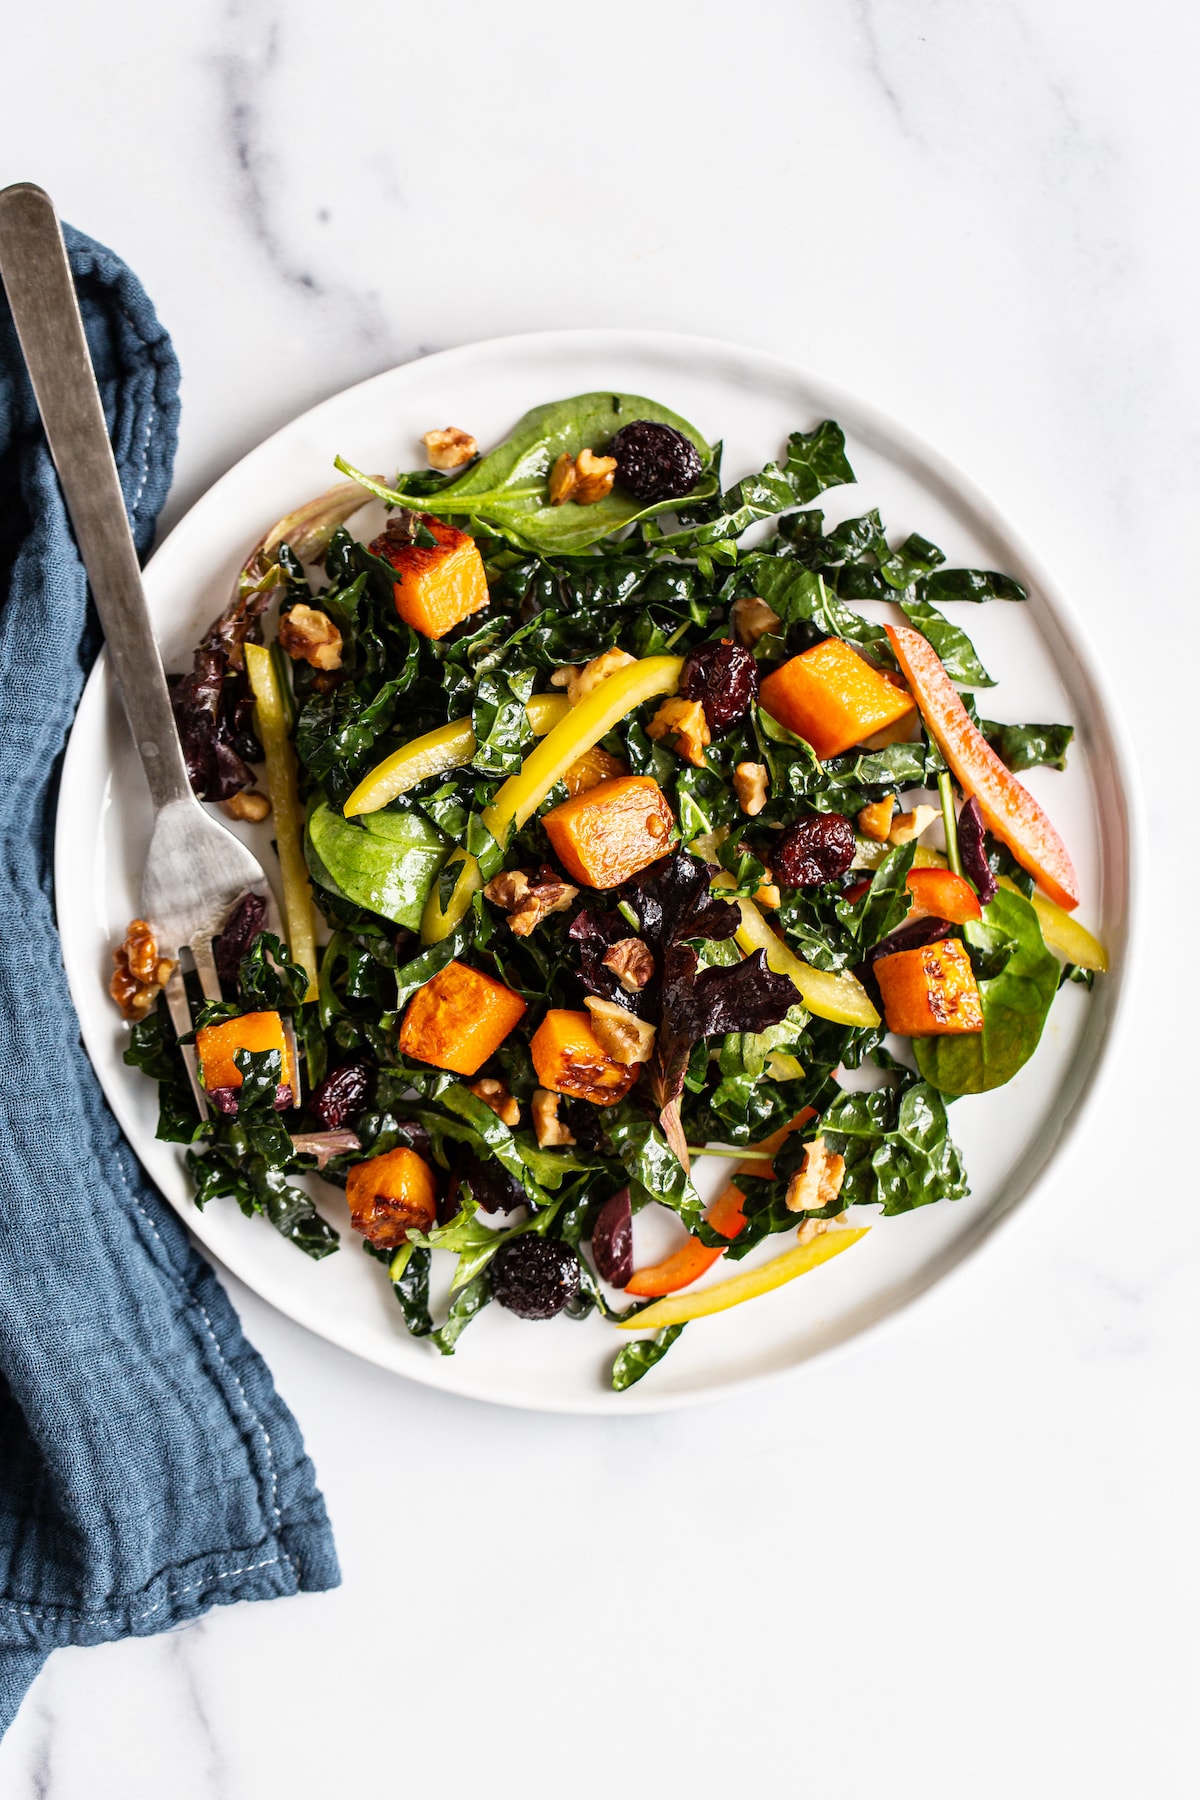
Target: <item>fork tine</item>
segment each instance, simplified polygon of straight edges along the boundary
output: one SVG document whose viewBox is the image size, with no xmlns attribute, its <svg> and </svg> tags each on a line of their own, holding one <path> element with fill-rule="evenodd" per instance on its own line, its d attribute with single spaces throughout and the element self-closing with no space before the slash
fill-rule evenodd
<svg viewBox="0 0 1200 1800">
<path fill-rule="evenodd" d="M 190 944 L 202 990 L 206 1000 L 220 1002 L 223 997 L 216 969 L 212 941 L 205 937 L 198 937 Z"/>
<path fill-rule="evenodd" d="M 177 957 L 165 989 L 165 995 L 169 1012 L 178 1038 L 182 1038 L 191 1032 L 193 1024 L 180 965 Z M 209 1115 L 206 1097 L 199 1080 L 198 1063 L 194 1045 L 180 1045 L 189 1080 L 201 1119 L 206 1121 Z"/>
</svg>

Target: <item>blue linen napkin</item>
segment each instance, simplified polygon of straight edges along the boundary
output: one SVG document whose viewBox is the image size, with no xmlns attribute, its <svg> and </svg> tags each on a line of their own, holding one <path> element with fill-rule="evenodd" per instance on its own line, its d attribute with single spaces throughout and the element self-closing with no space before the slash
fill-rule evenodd
<svg viewBox="0 0 1200 1800">
<path fill-rule="evenodd" d="M 147 1180 L 106 1105 L 83 1048 L 63 969 L 52 904 L 52 826 L 59 759 L 100 635 L 4 297 L 0 289 L 0 1735 L 52 1648 L 161 1632 L 218 1604 L 330 1588 L 341 1579 L 324 1504 L 298 1429 L 209 1266 L 191 1249 L 184 1227 Z M 178 368 L 169 340 L 139 284 L 114 254 L 68 228 L 67 241 L 134 535 L 144 555 L 169 485 L 178 421 Z"/>
</svg>

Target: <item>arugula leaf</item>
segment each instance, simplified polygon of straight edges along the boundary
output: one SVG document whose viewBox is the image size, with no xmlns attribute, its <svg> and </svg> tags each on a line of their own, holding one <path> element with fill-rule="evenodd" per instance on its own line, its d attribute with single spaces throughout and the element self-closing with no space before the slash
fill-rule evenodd
<svg viewBox="0 0 1200 1800">
<path fill-rule="evenodd" d="M 983 921 L 963 926 L 964 940 L 980 956 L 990 958 L 989 972 L 978 978 L 984 1018 L 983 1032 L 914 1040 L 914 1054 L 923 1077 L 942 1093 L 953 1095 L 983 1092 L 1008 1082 L 1034 1053 L 1058 987 L 1060 971 L 1057 959 L 1045 946 L 1035 910 L 1023 896 L 1001 888 L 983 911 Z"/>
<path fill-rule="evenodd" d="M 457 1341 L 466 1327 L 491 1299 L 491 1284 L 489 1271 L 485 1269 L 454 1294 L 445 1323 L 431 1335 L 431 1341 L 443 1356 L 453 1355 Z"/>
<path fill-rule="evenodd" d="M 951 678 L 962 685 L 977 687 L 992 687 L 996 683 L 988 674 L 967 635 L 940 612 L 926 597 L 899 598 L 899 603 L 909 621 L 929 642 L 937 652 Z"/>
<path fill-rule="evenodd" d="M 1062 770 L 1066 769 L 1068 748 L 1074 737 L 1074 726 L 1061 724 L 1004 724 L 984 719 L 980 724 L 985 738 L 1010 770 L 1017 773 L 1040 765 Z"/>
<path fill-rule="evenodd" d="M 583 507 L 572 502 L 556 507 L 549 503 L 548 475 L 559 454 L 577 455 L 584 447 L 600 452 L 621 427 L 638 419 L 666 423 L 693 441 L 705 467 L 693 497 L 702 498 L 716 487 L 710 446 L 686 420 L 655 402 L 639 396 L 606 392 L 586 394 L 537 407 L 523 416 L 508 439 L 468 469 L 465 474 L 434 493 L 420 492 L 422 511 L 484 525 L 518 547 L 547 554 L 577 554 L 632 522 L 677 508 L 677 501 L 646 505 L 617 486 L 601 501 Z M 411 476 L 400 476 L 391 490 L 363 475 L 339 457 L 336 466 L 390 504 L 404 505 L 416 493 Z"/>
<path fill-rule="evenodd" d="M 624 1391 L 641 1379 L 650 1369 L 658 1363 L 683 1331 L 683 1323 L 664 1327 L 650 1339 L 636 1340 L 621 1349 L 614 1360 L 611 1375 L 611 1387 L 617 1391 Z"/>
</svg>

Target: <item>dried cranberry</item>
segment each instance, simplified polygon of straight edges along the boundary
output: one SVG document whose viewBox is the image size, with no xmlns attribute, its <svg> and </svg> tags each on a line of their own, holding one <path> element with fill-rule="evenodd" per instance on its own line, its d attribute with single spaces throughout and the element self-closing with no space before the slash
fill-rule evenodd
<svg viewBox="0 0 1200 1800">
<path fill-rule="evenodd" d="M 622 1289 L 627 1285 L 633 1273 L 632 1211 L 629 1186 L 623 1186 L 605 1203 L 598 1216 L 592 1234 L 592 1249 L 596 1267 L 602 1278 L 613 1286 Z"/>
<path fill-rule="evenodd" d="M 466 1153 L 459 1165 L 456 1179 L 469 1182 L 472 1195 L 478 1207 L 485 1213 L 510 1212 L 526 1204 L 527 1196 L 520 1181 L 495 1160 L 485 1161 L 472 1153 Z"/>
<path fill-rule="evenodd" d="M 331 1130 L 339 1128 L 347 1119 L 355 1118 L 366 1108 L 370 1079 L 370 1067 L 365 1061 L 359 1059 L 344 1064 L 328 1073 L 312 1094 L 311 1107 L 326 1128 Z"/>
<path fill-rule="evenodd" d="M 837 812 L 807 815 L 787 830 L 770 859 L 775 880 L 784 886 L 795 887 L 815 886 L 839 878 L 849 868 L 855 853 L 854 831 L 849 819 Z"/>
<path fill-rule="evenodd" d="M 987 858 L 986 849 L 986 836 L 982 812 L 977 799 L 973 797 L 966 802 L 958 815 L 958 841 L 963 871 L 975 887 L 981 904 L 987 906 L 995 896 L 998 884 Z"/>
<path fill-rule="evenodd" d="M 233 1085 L 206 1090 L 206 1097 L 209 1107 L 226 1116 L 236 1116 L 238 1109 L 238 1090 Z"/>
<path fill-rule="evenodd" d="M 501 1245 L 490 1263 L 493 1296 L 501 1305 L 525 1319 L 549 1319 L 558 1314 L 579 1292 L 580 1266 L 574 1251 L 565 1243 L 523 1233 Z"/>
<path fill-rule="evenodd" d="M 241 961 L 263 930 L 267 909 L 266 897 L 258 894 L 247 893 L 228 918 L 222 930 L 214 941 L 214 958 L 219 979 L 224 988 L 236 990 Z"/>
<path fill-rule="evenodd" d="M 702 464 L 698 451 L 689 438 L 668 425 L 643 420 L 632 422 L 617 432 L 608 446 L 608 454 L 617 459 L 616 481 L 630 494 L 646 503 L 657 503 L 682 498 L 692 492 L 701 476 Z"/>
<path fill-rule="evenodd" d="M 685 699 L 702 702 L 710 731 L 722 731 L 744 716 L 758 691 L 758 670 L 756 661 L 748 650 L 729 639 L 702 643 L 687 653 L 680 676 L 679 690 Z"/>
</svg>

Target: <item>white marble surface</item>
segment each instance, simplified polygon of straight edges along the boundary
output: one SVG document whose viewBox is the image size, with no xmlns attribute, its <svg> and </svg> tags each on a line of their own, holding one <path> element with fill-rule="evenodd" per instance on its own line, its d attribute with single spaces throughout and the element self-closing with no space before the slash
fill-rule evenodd
<svg viewBox="0 0 1200 1800">
<path fill-rule="evenodd" d="M 234 1300 L 307 1432 L 338 1531 L 346 1583 L 337 1594 L 222 1610 L 177 1635 L 55 1655 L 0 1751 L 4 1800 L 322 1800 L 331 1794 L 612 1791 L 944 1799 L 1195 1793 L 1200 1218 L 1190 1126 L 1194 765 L 1195 508 L 1200 372 L 1193 89 L 1200 25 L 1172 0 L 857 1 L 595 6 L 253 3 L 45 0 L 8 21 L 0 180 L 39 179 L 69 217 L 134 263 L 175 337 L 187 380 L 173 519 L 241 452 L 312 400 L 413 354 L 479 336 L 570 323 L 666 326 L 745 340 L 798 358 L 895 412 L 956 459 L 1004 506 L 1065 581 L 1116 679 L 1141 753 L 1159 912 L 1144 935 L 1141 991 L 1092 1136 L 983 1256 L 894 1332 L 835 1364 L 736 1403 L 658 1419 L 583 1421 L 492 1411 L 417 1389 L 329 1349 L 233 1284 Z"/>
</svg>

